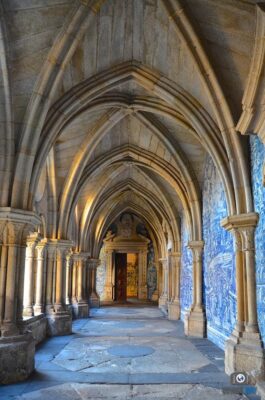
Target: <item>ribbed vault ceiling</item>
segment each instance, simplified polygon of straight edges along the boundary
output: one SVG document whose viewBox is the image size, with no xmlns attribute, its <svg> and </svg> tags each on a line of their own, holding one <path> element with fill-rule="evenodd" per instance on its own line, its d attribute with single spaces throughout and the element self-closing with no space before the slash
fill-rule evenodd
<svg viewBox="0 0 265 400">
<path fill-rule="evenodd" d="M 234 127 L 240 116 L 242 98 L 248 75 L 255 32 L 255 1 L 169 0 L 108 0 L 104 1 L 4 0 L 2 13 L 8 36 L 10 71 L 12 82 L 13 122 L 10 126 L 16 146 L 16 163 L 11 156 L 7 164 L 14 167 L 12 186 L 3 188 L 2 200 L 10 198 L 13 207 L 32 208 L 44 216 L 47 236 L 72 239 L 77 249 L 88 251 L 96 257 L 107 229 L 122 212 L 132 212 L 144 221 L 156 243 L 161 257 L 168 248 L 178 252 L 180 244 L 180 217 L 186 216 L 192 240 L 201 240 L 201 193 L 204 176 L 204 167 L 207 154 L 212 157 L 222 179 L 230 213 L 250 211 L 252 207 L 248 178 L 247 162 L 244 158 L 244 143 L 238 136 Z M 8 77 L 8 73 L 2 80 L 9 100 Z"/>
</svg>

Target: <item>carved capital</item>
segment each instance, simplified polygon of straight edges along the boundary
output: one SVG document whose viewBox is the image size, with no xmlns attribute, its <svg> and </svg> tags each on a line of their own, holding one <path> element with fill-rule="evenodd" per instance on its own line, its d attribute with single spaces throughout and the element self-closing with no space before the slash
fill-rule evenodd
<svg viewBox="0 0 265 400">
<path fill-rule="evenodd" d="M 257 224 L 259 219 L 259 215 L 257 213 L 253 212 L 252 213 L 238 214 L 226 217 L 221 222 L 221 226 L 228 231 L 232 232 L 236 229 L 241 230 L 250 227 L 256 227 Z"/>
<path fill-rule="evenodd" d="M 100 264 L 100 260 L 98 259 L 93 259 L 91 258 L 87 260 L 87 264 L 88 268 L 92 269 L 96 269 Z"/>
<path fill-rule="evenodd" d="M 38 259 L 42 259 L 46 256 L 45 255 L 47 244 L 47 242 L 45 241 L 41 241 L 37 244 L 36 249 L 37 253 L 37 257 Z"/>
<path fill-rule="evenodd" d="M 235 250 L 238 251 L 242 251 L 242 238 L 240 233 L 238 229 L 233 229 L 232 232 L 234 236 Z"/>
<path fill-rule="evenodd" d="M 25 246 L 26 244 L 27 238 L 30 233 L 36 231 L 38 227 L 41 223 L 41 219 L 33 212 L 25 210 L 15 209 L 8 207 L 0 207 L 0 232 L 1 236 L 0 239 L 4 244 L 9 245 L 20 245 Z"/>
<path fill-rule="evenodd" d="M 162 258 L 160 259 L 159 260 L 159 261 L 162 265 L 163 269 L 167 270 L 168 268 L 168 259 L 166 258 Z"/>
<path fill-rule="evenodd" d="M 241 230 L 241 234 L 243 241 L 243 251 L 255 251 L 255 243 L 254 241 L 255 227 L 249 227 Z"/>
</svg>

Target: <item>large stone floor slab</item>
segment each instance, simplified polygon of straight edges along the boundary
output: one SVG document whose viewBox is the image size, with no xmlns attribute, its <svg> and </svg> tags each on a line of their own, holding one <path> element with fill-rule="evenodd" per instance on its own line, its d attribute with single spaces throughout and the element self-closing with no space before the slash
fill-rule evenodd
<svg viewBox="0 0 265 400">
<path fill-rule="evenodd" d="M 181 321 L 168 321 L 157 307 L 115 307 L 92 309 L 92 318 L 74 321 L 72 335 L 51 338 L 38 347 L 36 354 L 36 371 L 29 380 L 20 384 L 5 386 L 0 388 L 0 400 L 29 400 L 37 399 L 46 400 L 123 399 L 200 399 L 233 400 L 246 399 L 243 395 L 244 388 L 230 385 L 229 377 L 224 374 L 224 353 L 206 339 L 186 338 L 183 333 L 183 325 Z"/>
<path fill-rule="evenodd" d="M 164 400 L 170 399 L 179 400 L 239 400 L 245 398 L 239 394 L 224 394 L 221 390 L 201 385 L 191 385 L 186 384 L 178 385 L 174 384 L 168 385 L 105 385 L 80 384 L 76 383 L 74 384 L 66 384 L 55 386 L 51 388 L 38 390 L 31 393 L 25 394 L 16 398 L 16 400 L 49 400 L 53 399 L 60 400 L 83 400 L 85 399 L 102 400 L 106 399 L 125 400 L 133 399 L 142 400 L 148 399 L 153 400 L 157 399 Z"/>
</svg>

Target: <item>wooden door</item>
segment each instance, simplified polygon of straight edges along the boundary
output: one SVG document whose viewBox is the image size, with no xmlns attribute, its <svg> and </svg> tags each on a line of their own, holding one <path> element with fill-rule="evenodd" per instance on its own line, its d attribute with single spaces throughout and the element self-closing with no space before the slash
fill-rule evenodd
<svg viewBox="0 0 265 400">
<path fill-rule="evenodd" d="M 126 297 L 127 285 L 127 254 L 125 253 L 116 253 L 115 256 L 115 300 L 118 301 L 126 301 L 127 295 Z"/>
</svg>

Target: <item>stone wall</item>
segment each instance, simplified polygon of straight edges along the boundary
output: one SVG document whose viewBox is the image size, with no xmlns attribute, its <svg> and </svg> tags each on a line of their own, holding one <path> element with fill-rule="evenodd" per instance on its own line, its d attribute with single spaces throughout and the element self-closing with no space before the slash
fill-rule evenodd
<svg viewBox="0 0 265 400">
<path fill-rule="evenodd" d="M 180 293 L 181 315 L 181 319 L 184 319 L 185 313 L 189 309 L 192 302 L 192 255 L 191 250 L 188 249 L 189 233 L 188 228 L 185 217 L 182 215 L 181 226 L 182 234 L 181 257 L 181 265 L 180 288 Z"/>
<path fill-rule="evenodd" d="M 224 349 L 224 342 L 230 335 L 235 324 L 236 308 L 235 269 L 233 242 L 232 235 L 220 226 L 220 221 L 227 216 L 226 198 L 220 177 L 211 158 L 208 157 L 205 167 L 203 193 L 203 239 L 205 242 L 203 260 L 204 285 L 203 290 L 204 302 L 206 306 L 207 328 L 207 337 L 219 346 Z"/>
<path fill-rule="evenodd" d="M 99 258 L 100 260 L 100 264 L 97 269 L 96 284 L 96 291 L 100 298 L 100 300 L 104 300 L 105 294 L 105 289 L 104 291 L 106 279 L 106 260 L 105 249 L 103 245 L 101 250 Z"/>
<path fill-rule="evenodd" d="M 263 165 L 265 157 L 265 150 L 264 146 L 258 137 L 252 136 L 250 139 L 251 155 L 252 188 L 253 192 L 255 210 L 259 215 L 259 221 L 257 227 L 255 236 L 256 258 L 256 270 L 257 292 L 257 304 L 259 324 L 263 341 L 265 340 L 265 266 L 264 262 L 265 258 L 265 243 L 264 239 L 265 223 L 265 211 L 264 207 L 265 201 L 265 189 L 262 182 L 263 170 Z"/>
</svg>

